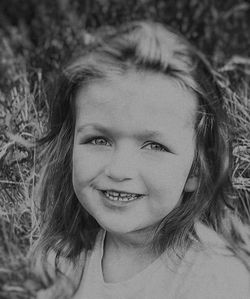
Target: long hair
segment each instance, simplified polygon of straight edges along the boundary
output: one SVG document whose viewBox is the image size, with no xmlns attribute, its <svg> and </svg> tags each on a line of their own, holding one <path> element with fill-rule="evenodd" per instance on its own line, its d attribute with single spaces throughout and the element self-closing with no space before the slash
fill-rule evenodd
<svg viewBox="0 0 250 299">
<path fill-rule="evenodd" d="M 228 135 L 227 120 L 223 107 L 223 99 L 224 95 L 217 81 L 216 74 L 202 54 L 180 35 L 158 23 L 135 22 L 114 30 L 110 33 L 98 35 L 96 41 L 91 46 L 87 48 L 64 68 L 58 81 L 57 91 L 51 102 L 49 129 L 48 133 L 39 143 L 45 145 L 45 167 L 42 173 L 39 193 L 40 197 L 42 227 L 41 236 L 38 241 L 37 247 L 45 258 L 52 249 L 58 257 L 62 256 L 74 262 L 81 252 L 92 248 L 99 226 L 81 205 L 74 192 L 72 182 L 72 153 L 75 117 L 74 98 L 78 89 L 88 85 L 95 80 L 101 80 L 112 74 L 123 74 L 130 70 L 160 73 L 175 80 L 195 93 L 198 99 L 198 105 L 195 128 L 196 134 L 196 152 L 190 175 L 195 174 L 198 178 L 198 189 L 191 193 L 184 193 L 179 203 L 163 220 L 159 225 L 154 238 L 154 247 L 159 253 L 168 248 L 180 248 L 184 251 L 188 248 L 194 239 L 199 241 L 195 228 L 195 222 L 200 221 L 218 232 L 223 232 L 222 223 L 226 207 L 231 207 L 230 197 L 226 195 L 232 188 L 230 171 L 231 167 L 230 142 Z"/>
</svg>

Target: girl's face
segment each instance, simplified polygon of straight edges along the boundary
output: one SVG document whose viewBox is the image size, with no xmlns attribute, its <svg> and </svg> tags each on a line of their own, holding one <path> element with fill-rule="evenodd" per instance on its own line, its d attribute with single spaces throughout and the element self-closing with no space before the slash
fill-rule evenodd
<svg viewBox="0 0 250 299">
<path fill-rule="evenodd" d="M 130 72 L 125 75 L 117 76 L 101 81 L 93 83 L 79 90 L 76 96 L 76 120 L 73 153 L 73 184 L 75 192 L 82 205 L 97 221 L 107 231 L 120 234 L 142 231 L 154 228 L 179 203 L 184 191 L 194 191 L 195 185 L 190 184 L 188 177 L 194 156 L 195 148 L 195 132 L 194 128 L 196 107 L 197 103 L 195 95 L 172 79 L 162 75 L 146 73 L 139 73 Z"/>
</svg>

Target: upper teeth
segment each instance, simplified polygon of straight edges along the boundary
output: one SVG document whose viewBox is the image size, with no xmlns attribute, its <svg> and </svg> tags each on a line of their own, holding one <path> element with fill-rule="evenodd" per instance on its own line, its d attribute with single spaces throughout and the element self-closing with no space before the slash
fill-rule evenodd
<svg viewBox="0 0 250 299">
<path fill-rule="evenodd" d="M 112 200 L 127 201 L 134 200 L 134 199 L 139 197 L 140 196 L 139 194 L 131 193 L 127 193 L 111 191 L 104 191 L 105 195 L 110 199 Z"/>
</svg>

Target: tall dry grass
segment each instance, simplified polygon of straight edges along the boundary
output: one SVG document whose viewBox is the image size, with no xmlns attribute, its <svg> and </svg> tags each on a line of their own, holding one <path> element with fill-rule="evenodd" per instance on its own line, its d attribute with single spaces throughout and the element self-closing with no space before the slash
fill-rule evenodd
<svg viewBox="0 0 250 299">
<path fill-rule="evenodd" d="M 38 99 L 40 99 L 43 92 L 42 81 L 42 72 L 38 69 L 28 73 L 25 60 L 21 57 L 16 57 L 11 48 L 7 39 L 3 39 L 1 51 L 2 66 L 9 70 L 5 80 L 9 80 L 9 89 L 7 93 L 0 92 L 0 131 L 1 135 L 0 142 L 0 229 L 0 298 L 30 298 L 30 290 L 36 286 L 30 279 L 30 270 L 27 261 L 27 254 L 31 247 L 39 232 L 35 194 L 35 186 L 39 176 L 39 166 L 37 162 L 37 151 L 35 145 L 35 140 L 41 137 L 45 128 L 47 104 L 43 98 L 43 103 L 39 103 Z M 30 78 L 31 74 L 35 78 L 31 87 Z"/>
</svg>

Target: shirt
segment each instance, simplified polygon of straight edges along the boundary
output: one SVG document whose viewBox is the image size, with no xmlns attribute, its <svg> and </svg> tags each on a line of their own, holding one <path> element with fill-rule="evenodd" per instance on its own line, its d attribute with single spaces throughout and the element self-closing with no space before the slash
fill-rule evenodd
<svg viewBox="0 0 250 299">
<path fill-rule="evenodd" d="M 206 239 L 206 246 L 191 247 L 182 260 L 171 258 L 164 254 L 145 269 L 128 280 L 117 283 L 106 283 L 103 278 L 102 269 L 102 261 L 105 235 L 105 231 L 102 230 L 97 237 L 93 251 L 88 254 L 83 275 L 81 279 L 80 285 L 73 299 L 162 299 L 223 299 L 250 299 L 250 280 L 248 271 L 244 266 L 225 246 L 216 233 L 200 224 L 198 230 L 202 237 Z"/>
</svg>

